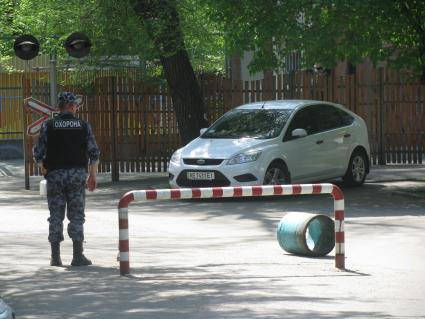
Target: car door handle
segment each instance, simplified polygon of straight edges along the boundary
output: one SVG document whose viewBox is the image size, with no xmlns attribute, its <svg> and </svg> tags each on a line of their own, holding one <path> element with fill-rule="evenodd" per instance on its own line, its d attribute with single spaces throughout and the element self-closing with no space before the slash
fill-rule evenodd
<svg viewBox="0 0 425 319">
<path fill-rule="evenodd" d="M 316 141 L 316 144 L 322 144 L 325 142 L 323 140 L 320 140 Z"/>
<path fill-rule="evenodd" d="M 351 134 L 347 133 L 345 135 L 344 133 L 344 138 L 352 137 L 351 136 Z"/>
</svg>

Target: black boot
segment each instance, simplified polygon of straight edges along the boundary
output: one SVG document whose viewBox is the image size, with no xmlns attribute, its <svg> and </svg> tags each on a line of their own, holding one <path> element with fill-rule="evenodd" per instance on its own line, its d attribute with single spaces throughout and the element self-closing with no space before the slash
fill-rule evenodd
<svg viewBox="0 0 425 319">
<path fill-rule="evenodd" d="M 52 242 L 51 245 L 51 258 L 50 265 L 53 266 L 62 266 L 62 263 L 60 255 L 60 242 Z"/>
<path fill-rule="evenodd" d="M 91 260 L 90 260 L 83 255 L 83 242 L 81 241 L 73 241 L 73 259 L 71 263 L 72 266 L 83 266 L 92 265 L 92 264 Z"/>
</svg>

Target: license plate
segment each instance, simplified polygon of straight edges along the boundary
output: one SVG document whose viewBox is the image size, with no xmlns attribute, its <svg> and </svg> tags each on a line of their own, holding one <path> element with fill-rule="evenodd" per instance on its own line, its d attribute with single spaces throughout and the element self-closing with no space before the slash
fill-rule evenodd
<svg viewBox="0 0 425 319">
<path fill-rule="evenodd" d="M 187 172 L 187 179 L 192 180 L 214 180 L 215 176 L 214 172 Z"/>
</svg>

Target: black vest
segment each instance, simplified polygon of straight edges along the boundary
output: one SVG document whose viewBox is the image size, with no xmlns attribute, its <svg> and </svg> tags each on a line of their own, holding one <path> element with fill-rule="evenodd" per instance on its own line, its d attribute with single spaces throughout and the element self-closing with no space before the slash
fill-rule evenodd
<svg viewBox="0 0 425 319">
<path fill-rule="evenodd" d="M 46 158 L 44 162 L 45 167 L 49 170 L 64 168 L 86 167 L 88 163 L 87 148 L 88 127 L 86 122 L 77 118 L 70 113 L 62 113 L 53 119 L 48 120 L 47 125 L 47 145 Z"/>
</svg>

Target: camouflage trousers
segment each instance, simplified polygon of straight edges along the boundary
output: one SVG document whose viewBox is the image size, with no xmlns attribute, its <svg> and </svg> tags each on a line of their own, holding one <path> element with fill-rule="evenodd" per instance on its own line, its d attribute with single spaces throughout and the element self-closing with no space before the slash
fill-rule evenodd
<svg viewBox="0 0 425 319">
<path fill-rule="evenodd" d="M 84 168 L 72 168 L 70 169 L 58 169 L 50 172 L 45 176 L 47 183 L 47 198 L 50 215 L 48 219 L 49 225 L 49 234 L 48 238 L 49 242 L 59 242 L 64 240 L 63 231 L 63 223 L 65 216 L 65 209 L 69 223 L 67 229 L 69 237 L 75 241 L 84 241 L 84 230 L 83 225 L 85 222 L 85 199 L 86 177 L 86 172 Z"/>
</svg>

